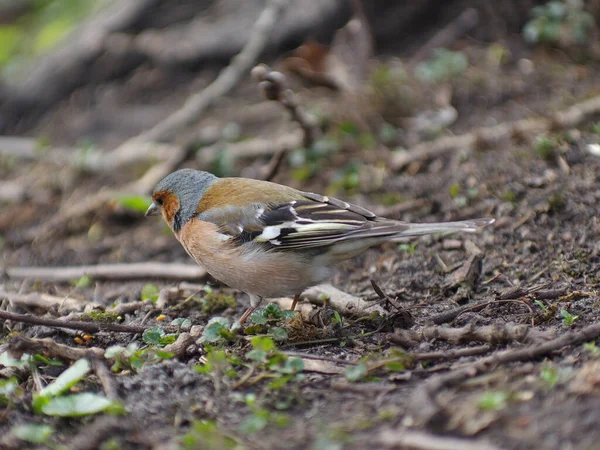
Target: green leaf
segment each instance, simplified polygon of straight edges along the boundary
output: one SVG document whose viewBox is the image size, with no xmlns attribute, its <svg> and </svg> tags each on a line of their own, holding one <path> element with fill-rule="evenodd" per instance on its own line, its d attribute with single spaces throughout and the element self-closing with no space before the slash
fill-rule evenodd
<svg viewBox="0 0 600 450">
<path fill-rule="evenodd" d="M 145 343 L 151 345 L 162 347 L 166 345 L 171 344 L 177 340 L 177 334 L 167 334 L 160 328 L 156 327 L 154 328 L 150 328 L 144 331 L 142 338 Z"/>
<path fill-rule="evenodd" d="M 209 321 L 204 330 L 201 338 L 201 342 L 206 342 L 210 343 L 219 341 L 229 330 L 230 323 L 229 319 L 222 317 L 212 317 Z"/>
<path fill-rule="evenodd" d="M 247 434 L 252 434 L 257 432 L 265 428 L 268 424 L 268 411 L 264 410 L 259 410 L 259 411 L 251 415 L 242 421 L 240 425 L 240 430 Z"/>
<path fill-rule="evenodd" d="M 264 315 L 262 310 L 258 310 L 258 311 L 253 312 L 250 317 L 251 322 L 257 325 L 263 325 L 267 323 L 268 322 L 268 318 Z"/>
<path fill-rule="evenodd" d="M 155 303 L 158 299 L 159 294 L 159 290 L 157 286 L 153 284 L 147 284 L 142 288 L 141 295 L 141 300 L 150 300 Z"/>
<path fill-rule="evenodd" d="M 269 337 L 257 336 L 251 339 L 251 344 L 254 349 L 261 350 L 265 352 L 270 352 L 276 348 L 274 341 Z"/>
<path fill-rule="evenodd" d="M 179 328 L 183 330 L 188 330 L 191 328 L 192 324 L 191 320 L 187 318 L 176 318 L 170 322 L 172 326 L 176 326 Z"/>
<path fill-rule="evenodd" d="M 352 381 L 358 381 L 365 377 L 368 373 L 368 370 L 365 364 L 361 363 L 353 366 L 347 366 L 345 375 L 347 380 Z"/>
<path fill-rule="evenodd" d="M 32 443 L 37 443 L 41 444 L 47 442 L 54 432 L 54 430 L 51 426 L 45 425 L 36 424 L 30 423 L 32 424 L 25 424 L 13 426 L 10 431 L 11 434 L 22 440 Z"/>
<path fill-rule="evenodd" d="M 386 368 L 391 371 L 403 371 L 405 370 L 405 366 L 402 362 L 396 361 L 391 361 L 386 364 Z"/>
<path fill-rule="evenodd" d="M 24 367 L 28 365 L 28 361 L 21 359 L 16 359 L 11 357 L 8 353 L 9 352 L 4 352 L 0 353 L 0 366 L 9 367 Z"/>
<path fill-rule="evenodd" d="M 296 316 L 297 312 L 298 311 L 288 310 L 285 310 L 281 311 L 281 317 L 283 320 L 288 321 L 292 319 Z"/>
<path fill-rule="evenodd" d="M 128 209 L 141 213 L 145 213 L 152 201 L 150 197 L 142 195 L 121 195 L 116 198 L 117 203 L 121 206 Z"/>
<path fill-rule="evenodd" d="M 38 412 L 49 416 L 70 417 L 77 417 L 90 415 L 105 411 L 108 412 L 119 413 L 123 410 L 119 403 L 114 402 L 101 395 L 90 393 L 75 394 L 52 398 L 46 398 Z"/>
<path fill-rule="evenodd" d="M 70 367 L 66 370 L 52 383 L 48 385 L 37 394 L 38 397 L 46 397 L 48 398 L 58 396 L 69 389 L 80 381 L 90 372 L 91 368 L 89 361 L 86 359 L 79 359 Z"/>
<path fill-rule="evenodd" d="M 0 45 L 0 65 L 3 65 L 10 61 L 18 49 L 23 37 L 23 31 L 18 27 L 11 25 L 0 26 L 0 41 L 3 45 Z"/>
<path fill-rule="evenodd" d="M 269 303 L 264 309 L 263 313 L 264 317 L 277 319 L 281 318 L 281 314 L 282 312 L 278 305 L 274 303 Z"/>
<path fill-rule="evenodd" d="M 503 391 L 495 391 L 493 392 L 486 392 L 481 395 L 479 401 L 478 405 L 480 409 L 485 410 L 494 410 L 496 411 L 504 409 L 507 405 L 508 393 Z"/>
<path fill-rule="evenodd" d="M 90 287 L 93 281 L 92 277 L 86 274 L 76 280 L 71 280 L 71 284 L 77 288 L 85 288 Z"/>
<path fill-rule="evenodd" d="M 269 335 L 276 341 L 286 341 L 288 338 L 288 334 L 286 329 L 281 327 L 272 327 L 269 331 Z"/>
</svg>

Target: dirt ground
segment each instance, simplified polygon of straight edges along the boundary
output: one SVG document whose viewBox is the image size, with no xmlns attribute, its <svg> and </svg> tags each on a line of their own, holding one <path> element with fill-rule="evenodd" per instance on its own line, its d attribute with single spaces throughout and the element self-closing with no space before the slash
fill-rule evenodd
<svg viewBox="0 0 600 450">
<path fill-rule="evenodd" d="M 508 35 L 501 43 L 462 38 L 451 46 L 469 59 L 466 71 L 444 83 L 426 84 L 409 80 L 412 91 L 391 108 L 374 93 L 353 97 L 287 75 L 304 108 L 329 117 L 325 135 L 337 144 L 334 151 L 315 156 L 315 172 L 306 176 L 308 160 L 290 151 L 272 181 L 339 197 L 398 220 L 429 222 L 493 216 L 497 221 L 477 234 L 427 237 L 373 248 L 339 267 L 331 282 L 337 289 L 380 306 L 382 314 L 342 315 L 342 325 L 283 323 L 289 338 L 277 343 L 277 351 L 304 359 L 304 372 L 289 375 L 249 361 L 250 336 L 219 340 L 212 349 L 193 338 L 176 357 L 121 369 L 111 379 L 126 414 L 65 418 L 35 414 L 30 407 L 33 392 L 53 380 L 66 368 L 40 363 L 34 371 L 0 371 L 2 379 L 15 375 L 23 392 L 0 411 L 0 432 L 3 448 L 26 448 L 7 434 L 13 426 L 25 423 L 49 424 L 55 431 L 47 447 L 123 449 L 195 448 L 304 449 L 419 448 L 600 449 L 600 355 L 586 327 L 596 324 L 600 308 L 600 157 L 594 146 L 600 143 L 600 129 L 592 113 L 575 126 L 536 133 L 515 131 L 498 143 L 480 139 L 474 147 L 421 159 L 395 171 L 394 156 L 418 144 L 507 122 L 545 117 L 600 94 L 600 64 L 559 50 L 527 46 L 518 35 Z M 148 166 L 146 162 L 107 172 L 95 172 L 68 165 L 3 157 L 0 168 L 3 186 L 28 186 L 10 197 L 3 195 L 0 212 L 1 251 L 4 268 L 142 262 L 193 263 L 161 222 L 115 200 L 47 238 L 32 241 L 30 232 L 54 217 L 61 207 L 138 178 Z M 204 88 L 219 70 L 168 71 L 142 65 L 127 77 L 79 88 L 22 134 L 79 152 L 104 152 L 162 119 L 192 93 Z M 205 114 L 188 134 L 218 135 L 219 159 L 205 156 L 216 144 L 198 145 L 181 166 L 255 177 L 270 162 L 270 155 L 227 158 L 228 146 L 258 137 L 272 139 L 298 129 L 280 105 L 264 100 L 249 77 Z M 149 282 L 161 289 L 178 285 L 162 279 L 92 280 L 78 285 L 3 277 L 1 293 L 44 294 L 81 300 L 81 307 L 38 308 L 2 304 L 6 310 L 57 319 L 92 302 L 107 308 L 139 302 Z M 177 318 L 189 319 L 199 334 L 213 315 L 235 320 L 249 304 L 245 295 L 206 279 L 193 282 L 212 286 L 186 301 L 187 293 L 160 306 L 150 301 L 122 314 L 119 324 L 159 327 Z M 89 341 L 66 329 L 5 321 L 0 334 L 0 351 L 32 351 L 31 340 L 45 338 L 81 350 L 131 344 L 147 347 L 140 333 L 96 332 Z M 449 92 L 458 118 L 449 126 L 423 134 L 411 131 L 394 108 L 417 116 Z M 94 371 L 76 389 L 102 393 L 107 387 Z M 206 306 L 219 293 L 236 300 L 215 313 Z M 376 55 L 370 64 L 375 69 L 398 64 L 392 55 Z M 227 361 L 202 371 L 216 350 L 223 350 Z M 525 348 L 529 353 L 513 360 L 503 360 L 497 355 Z M 574 338 L 545 352 L 536 350 L 562 336 Z M 380 127 L 383 120 L 394 125 L 394 136 L 387 141 Z M 389 296 L 382 300 L 373 289 L 372 280 Z M 283 68 L 282 57 L 268 61 L 274 68 Z M 56 358 L 51 351 L 33 347 L 33 352 Z M 454 372 L 462 374 L 458 380 L 443 379 Z M 354 381 L 357 366 L 367 371 Z"/>
</svg>

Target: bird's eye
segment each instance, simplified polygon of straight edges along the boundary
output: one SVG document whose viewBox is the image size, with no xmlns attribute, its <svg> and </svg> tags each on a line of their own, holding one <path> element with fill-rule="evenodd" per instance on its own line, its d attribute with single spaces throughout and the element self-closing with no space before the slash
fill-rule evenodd
<svg viewBox="0 0 600 450">
<path fill-rule="evenodd" d="M 155 201 L 155 203 L 159 205 L 160 206 L 164 205 L 163 204 L 163 199 L 161 198 L 157 198 Z"/>
</svg>

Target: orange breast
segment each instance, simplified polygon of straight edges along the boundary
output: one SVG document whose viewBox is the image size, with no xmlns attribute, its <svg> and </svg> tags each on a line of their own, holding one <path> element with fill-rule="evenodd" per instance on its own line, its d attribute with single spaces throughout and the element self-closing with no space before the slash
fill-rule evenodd
<svg viewBox="0 0 600 450">
<path fill-rule="evenodd" d="M 217 226 L 208 222 L 204 222 L 194 218 L 190 220 L 176 236 L 191 257 L 217 279 L 233 288 L 264 297 L 275 297 L 299 294 L 305 289 L 322 281 L 325 267 L 314 267 L 306 257 L 292 252 L 280 252 L 268 251 L 255 244 L 235 245 L 232 239 L 223 239 L 227 236 L 220 233 Z"/>
</svg>

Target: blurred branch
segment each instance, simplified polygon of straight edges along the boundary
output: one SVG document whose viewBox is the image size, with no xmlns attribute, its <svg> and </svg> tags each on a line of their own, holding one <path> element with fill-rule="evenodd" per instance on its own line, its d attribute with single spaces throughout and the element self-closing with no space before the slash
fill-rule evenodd
<svg viewBox="0 0 600 450">
<path fill-rule="evenodd" d="M 164 263 L 134 263 L 130 264 L 113 264 L 65 267 L 9 267 L 3 270 L 8 278 L 15 280 L 32 279 L 49 282 L 68 282 L 86 276 L 97 280 L 101 279 L 110 280 L 143 279 L 152 278 L 174 280 L 188 280 L 201 279 L 206 276 L 206 272 L 202 267 L 195 265 Z"/>
<path fill-rule="evenodd" d="M 195 122 L 200 114 L 216 100 L 226 94 L 234 88 L 255 63 L 267 44 L 273 28 L 290 0 L 269 0 L 254 25 L 251 31 L 246 44 L 239 54 L 233 58 L 229 66 L 222 70 L 216 79 L 201 92 L 190 97 L 183 107 L 152 128 L 135 138 L 143 142 L 163 140 L 172 136 L 180 129 Z"/>
<path fill-rule="evenodd" d="M 600 95 L 574 105 L 547 118 L 537 119 L 526 118 L 518 121 L 503 123 L 489 127 L 483 127 L 462 135 L 441 137 L 435 140 L 418 144 L 408 151 L 394 154 L 391 158 L 390 165 L 392 170 L 399 170 L 414 162 L 432 159 L 451 152 L 472 150 L 477 146 L 493 147 L 500 142 L 515 136 L 533 135 L 547 132 L 551 130 L 570 128 L 579 124 L 591 116 L 600 113 Z"/>
<path fill-rule="evenodd" d="M 269 100 L 277 101 L 289 111 L 293 119 L 301 126 L 304 133 L 303 146 L 307 148 L 312 146 L 316 140 L 320 138 L 322 134 L 320 129 L 314 119 L 305 113 L 298 103 L 295 93 L 286 86 L 287 82 L 285 75 L 280 72 L 272 71 L 266 64 L 260 64 L 252 69 L 252 76 L 259 84 L 264 96 Z"/>
</svg>

